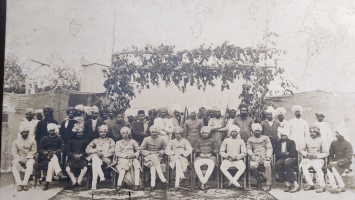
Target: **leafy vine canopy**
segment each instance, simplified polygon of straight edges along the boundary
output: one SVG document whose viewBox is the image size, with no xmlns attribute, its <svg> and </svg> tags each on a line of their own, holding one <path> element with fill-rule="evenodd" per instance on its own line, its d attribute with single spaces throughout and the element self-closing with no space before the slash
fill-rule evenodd
<svg viewBox="0 0 355 200">
<path fill-rule="evenodd" d="M 242 48 L 237 46 L 226 41 L 222 44 L 217 46 L 203 44 L 198 48 L 190 50 L 176 50 L 174 45 L 166 45 L 162 44 L 158 46 L 146 45 L 143 49 L 132 45 L 132 49 L 127 49 L 112 55 L 112 65 L 110 69 L 103 71 L 107 79 L 104 84 L 107 91 L 107 98 L 102 99 L 104 106 L 112 106 L 123 112 L 130 107 L 130 100 L 135 97 L 135 90 L 139 92 L 143 89 L 148 89 L 153 85 L 159 85 L 160 79 L 164 81 L 166 85 L 174 84 L 178 87 L 180 91 L 185 92 L 189 85 L 205 90 L 208 85 L 214 87 L 217 79 L 221 79 L 221 92 L 225 89 L 229 89 L 231 83 L 238 79 L 244 79 L 245 83 L 242 86 L 242 91 L 239 97 L 241 101 L 249 105 L 250 115 L 256 120 L 260 120 L 262 111 L 265 107 L 265 97 L 271 92 L 267 86 L 273 81 L 275 77 L 283 73 L 284 69 L 278 66 L 278 58 L 287 52 L 274 48 L 268 48 L 263 44 L 259 44 L 254 48 L 250 47 Z M 283 77 L 280 86 L 285 89 L 294 86 Z M 267 67 L 271 60 L 273 65 Z"/>
</svg>

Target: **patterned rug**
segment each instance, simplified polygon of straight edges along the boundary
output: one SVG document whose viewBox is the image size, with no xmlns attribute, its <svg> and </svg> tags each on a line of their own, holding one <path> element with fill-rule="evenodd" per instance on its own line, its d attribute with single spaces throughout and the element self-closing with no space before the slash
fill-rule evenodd
<svg viewBox="0 0 355 200">
<path fill-rule="evenodd" d="M 104 188 L 94 191 L 83 189 L 67 187 L 50 199 L 51 200 L 74 199 L 74 200 L 99 199 L 103 200 L 108 199 L 167 199 L 171 200 L 186 199 L 186 200 L 193 199 L 233 199 L 248 200 L 246 199 L 255 200 L 275 200 L 276 198 L 266 192 L 259 190 L 244 190 L 242 191 L 234 189 L 216 189 L 212 188 L 204 191 L 197 189 L 186 188 L 182 188 L 178 191 L 176 191 L 172 188 L 166 190 L 162 188 L 152 191 L 146 190 L 138 191 L 134 191 L 126 189 L 122 189 L 120 192 L 116 192 L 114 189 L 110 189 Z"/>
</svg>

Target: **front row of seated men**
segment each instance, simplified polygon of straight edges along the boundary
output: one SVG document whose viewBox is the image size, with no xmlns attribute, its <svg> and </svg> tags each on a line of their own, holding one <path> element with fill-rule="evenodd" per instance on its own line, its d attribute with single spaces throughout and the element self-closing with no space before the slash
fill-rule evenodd
<svg viewBox="0 0 355 200">
<path fill-rule="evenodd" d="M 229 185 L 234 184 L 237 188 L 242 189 L 238 181 L 239 177 L 244 173 L 246 166 L 243 160 L 247 153 L 250 157 L 250 173 L 255 176 L 259 187 L 261 178 L 256 168 L 261 164 L 265 167 L 267 183 L 266 191 L 271 190 L 271 160 L 273 149 L 269 137 L 261 135 L 262 127 L 258 124 L 252 124 L 253 135 L 248 139 L 246 146 L 240 135 L 240 128 L 235 125 L 230 126 L 228 134 L 230 137 L 225 139 L 219 148 L 216 140 L 210 137 L 211 130 L 208 126 L 201 129 L 201 138 L 197 138 L 194 149 L 187 140 L 182 138 L 183 130 L 180 126 L 174 128 L 175 138 L 166 144 L 164 139 L 158 136 L 159 128 L 154 125 L 150 127 L 151 137 L 145 137 L 140 147 L 135 140 L 131 139 L 131 130 L 126 127 L 121 128 L 122 139 L 115 143 L 112 139 L 106 137 L 107 125 L 100 125 L 99 130 L 100 137 L 89 143 L 88 139 L 83 137 L 83 127 L 76 123 L 72 131 L 76 133 L 76 138 L 69 140 L 66 148 L 58 132 L 58 126 L 50 123 L 47 127 L 49 135 L 44 137 L 38 146 L 40 164 L 47 166 L 47 174 L 46 183 L 42 190 L 47 190 L 50 183 L 55 175 L 61 179 L 62 175 L 62 170 L 59 164 L 58 157 L 65 150 L 68 156 L 68 161 L 65 169 L 73 184 L 80 186 L 83 178 L 87 171 L 88 161 L 92 161 L 92 189 L 96 189 L 98 178 L 102 182 L 105 178 L 102 167 L 110 167 L 119 173 L 116 191 L 121 189 L 123 180 L 136 190 L 140 190 L 140 173 L 142 169 L 138 160 L 140 153 L 144 158 L 144 166 L 150 168 L 151 184 L 151 189 L 155 188 L 156 172 L 163 183 L 167 183 L 161 168 L 161 161 L 164 154 L 168 155 L 170 159 L 169 166 L 176 169 L 175 189 L 179 190 L 180 181 L 185 178 L 184 174 L 189 163 L 187 159 L 193 149 L 196 155 L 194 166 L 197 175 L 201 183 L 201 189 L 205 189 L 206 184 L 213 171 L 214 167 L 218 164 L 217 156 L 218 152 L 222 156 L 221 171 L 230 181 Z M 311 166 L 315 169 L 321 187 L 316 192 L 325 192 L 325 182 L 323 176 L 324 158 L 330 155 L 327 173 L 332 189 L 338 192 L 344 191 L 344 184 L 340 176 L 351 165 L 352 145 L 344 139 L 345 129 L 336 130 L 337 140 L 332 142 L 329 151 L 321 137 L 319 128 L 315 126 L 310 126 L 310 138 L 302 145 L 300 152 L 304 157 L 299 165 L 309 185 L 305 190 L 314 190 L 314 186 L 308 170 Z M 17 186 L 17 191 L 28 190 L 28 180 L 33 171 L 34 159 L 37 149 L 36 141 L 29 137 L 29 127 L 21 126 L 19 131 L 22 137 L 15 140 L 12 147 L 13 161 L 12 170 Z M 287 188 L 283 191 L 292 193 L 300 190 L 293 168 L 298 165 L 298 154 L 295 146 L 295 142 L 289 139 L 289 131 L 283 128 L 278 128 L 281 138 L 276 144 L 274 151 L 276 158 L 276 171 L 280 181 L 285 182 Z M 239 170 L 234 177 L 227 171 L 232 166 Z M 201 165 L 208 165 L 205 174 L 201 169 Z M 77 180 L 74 174 L 75 170 L 81 170 Z M 22 182 L 19 173 L 25 171 L 25 175 Z M 338 180 L 339 188 L 336 184 L 334 177 Z M 290 183 L 295 184 L 292 190 Z M 116 160 L 112 159 L 115 154 Z"/>
</svg>

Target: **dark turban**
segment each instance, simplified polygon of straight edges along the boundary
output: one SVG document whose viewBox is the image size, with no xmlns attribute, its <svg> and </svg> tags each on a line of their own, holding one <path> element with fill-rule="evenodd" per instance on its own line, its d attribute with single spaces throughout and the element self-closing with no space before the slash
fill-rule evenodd
<svg viewBox="0 0 355 200">
<path fill-rule="evenodd" d="M 72 111 L 74 115 L 76 112 L 75 113 L 76 109 L 73 107 L 70 107 L 66 109 L 66 112 L 68 115 L 70 111 Z"/>
<path fill-rule="evenodd" d="M 139 110 L 138 112 L 138 116 L 140 114 L 145 114 L 145 111 L 143 110 Z"/>
</svg>

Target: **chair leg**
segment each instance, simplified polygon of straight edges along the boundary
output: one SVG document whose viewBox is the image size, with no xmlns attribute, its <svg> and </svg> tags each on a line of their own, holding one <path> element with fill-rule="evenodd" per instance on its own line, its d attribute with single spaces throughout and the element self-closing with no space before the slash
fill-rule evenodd
<svg viewBox="0 0 355 200">
<path fill-rule="evenodd" d="M 250 181 L 251 183 L 250 174 L 250 170 L 248 170 L 248 178 L 249 190 L 251 189 L 251 184 Z"/>
<path fill-rule="evenodd" d="M 223 185 L 224 182 L 224 174 L 222 173 L 220 179 L 221 179 L 220 182 L 220 186 L 222 190 L 223 188 L 224 183 Z"/>
<path fill-rule="evenodd" d="M 246 180 L 247 178 L 245 170 L 244 173 L 244 182 L 243 180 L 244 184 L 244 188 L 246 188 Z"/>
<path fill-rule="evenodd" d="M 219 190 L 220 186 L 219 184 L 220 174 L 220 170 L 218 166 L 217 171 L 217 180 L 216 178 L 217 182 L 217 187 Z"/>
</svg>

